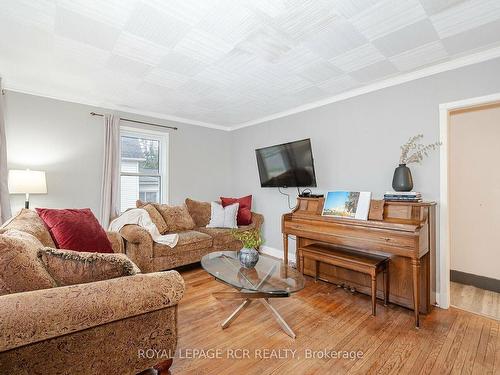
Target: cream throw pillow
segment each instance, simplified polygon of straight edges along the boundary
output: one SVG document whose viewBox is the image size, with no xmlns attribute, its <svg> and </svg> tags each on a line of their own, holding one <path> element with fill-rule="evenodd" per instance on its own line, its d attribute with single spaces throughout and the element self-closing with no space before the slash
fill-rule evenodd
<svg viewBox="0 0 500 375">
<path fill-rule="evenodd" d="M 209 224 L 206 226 L 209 228 L 238 228 L 237 223 L 237 216 L 239 207 L 239 203 L 235 203 L 228 206 L 224 207 L 219 203 L 215 202 L 211 202 L 211 216 Z"/>
</svg>

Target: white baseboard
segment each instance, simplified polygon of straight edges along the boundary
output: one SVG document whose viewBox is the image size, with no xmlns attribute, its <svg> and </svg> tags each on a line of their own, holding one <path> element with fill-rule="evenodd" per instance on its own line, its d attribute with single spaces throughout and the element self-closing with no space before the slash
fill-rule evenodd
<svg viewBox="0 0 500 375">
<path fill-rule="evenodd" d="M 435 306 L 440 307 L 441 307 L 440 304 L 441 303 L 440 296 L 439 292 L 436 292 L 435 294 L 435 298 L 436 302 Z"/>
<path fill-rule="evenodd" d="M 283 259 L 284 255 L 283 250 L 268 246 L 261 246 L 261 252 L 264 254 L 269 255 L 276 258 Z M 295 263 L 295 254 L 289 252 L 289 262 Z"/>
<path fill-rule="evenodd" d="M 276 258 L 283 259 L 283 252 L 282 250 L 267 246 L 261 246 L 261 249 L 260 247 L 261 252 L 267 255 L 269 255 Z"/>
<path fill-rule="evenodd" d="M 445 309 L 449 309 L 450 305 L 451 306 L 449 301 L 448 298 L 449 298 L 448 295 L 444 296 L 441 293 L 437 292 L 436 295 L 436 305 L 440 308 Z"/>
</svg>

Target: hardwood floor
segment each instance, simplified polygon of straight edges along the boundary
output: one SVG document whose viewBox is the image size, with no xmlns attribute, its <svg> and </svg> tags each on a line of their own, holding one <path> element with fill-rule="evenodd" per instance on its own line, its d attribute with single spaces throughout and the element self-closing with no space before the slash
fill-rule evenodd
<svg viewBox="0 0 500 375">
<path fill-rule="evenodd" d="M 500 320 L 500 293 L 482 289 L 470 285 L 466 285 L 459 283 L 451 282 L 451 292 L 450 299 L 451 305 L 461 309 L 497 319 Z"/>
<path fill-rule="evenodd" d="M 372 317 L 370 297 L 359 294 L 352 295 L 330 284 L 308 278 L 306 288 L 289 298 L 271 300 L 298 336 L 295 340 L 288 337 L 261 304 L 252 304 L 225 330 L 220 329 L 220 323 L 242 302 L 226 300 L 216 300 L 210 293 L 232 289 L 216 281 L 200 268 L 180 272 L 186 280 L 187 292 L 179 306 L 179 334 L 178 351 L 171 370 L 173 374 L 341 374 L 447 374 L 500 374 L 500 322 L 453 308 L 446 310 L 434 309 L 432 313 L 422 317 L 422 329 L 415 329 L 412 311 L 393 305 L 385 307 L 379 302 L 376 317 Z M 362 358 L 350 359 L 325 357 L 313 359 L 306 357 L 308 349 L 317 351 L 317 356 L 323 352 L 344 351 L 339 355 L 349 355 L 359 351 L 363 352 Z M 297 351 L 293 357 L 291 350 Z M 211 356 L 221 358 L 205 358 Z"/>
</svg>

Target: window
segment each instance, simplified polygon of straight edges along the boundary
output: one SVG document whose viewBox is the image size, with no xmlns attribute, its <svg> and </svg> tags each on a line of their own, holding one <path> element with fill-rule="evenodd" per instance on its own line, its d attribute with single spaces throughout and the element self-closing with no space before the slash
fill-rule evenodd
<svg viewBox="0 0 500 375">
<path fill-rule="evenodd" d="M 153 202 L 162 203 L 167 203 L 167 159 L 168 135 L 163 133 L 126 128 L 122 128 L 120 144 L 121 154 L 120 179 L 120 192 L 121 200 L 120 205 L 122 213 L 129 208 L 134 207 L 137 199 Z"/>
</svg>

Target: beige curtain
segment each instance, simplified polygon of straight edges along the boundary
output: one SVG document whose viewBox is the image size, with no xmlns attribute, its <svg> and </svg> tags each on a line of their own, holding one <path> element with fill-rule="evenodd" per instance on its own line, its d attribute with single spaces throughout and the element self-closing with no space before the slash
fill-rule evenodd
<svg viewBox="0 0 500 375">
<path fill-rule="evenodd" d="M 6 139 L 5 124 L 3 100 L 2 89 L 2 80 L 0 76 L 0 224 L 4 222 L 11 217 L 11 211 L 8 187 L 8 173 L 7 160 Z"/>
<path fill-rule="evenodd" d="M 119 124 L 120 118 L 111 114 L 104 114 L 104 121 L 105 134 L 104 141 L 104 152 L 103 173 L 101 191 L 101 225 L 107 230 L 110 220 L 118 216 L 120 212 L 120 194 L 119 189 L 120 169 L 120 133 Z"/>
</svg>

